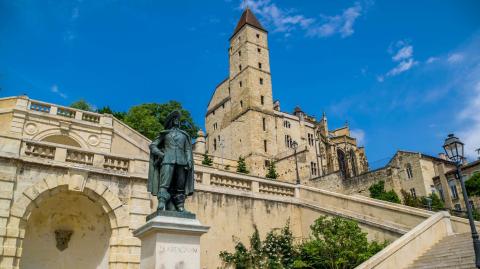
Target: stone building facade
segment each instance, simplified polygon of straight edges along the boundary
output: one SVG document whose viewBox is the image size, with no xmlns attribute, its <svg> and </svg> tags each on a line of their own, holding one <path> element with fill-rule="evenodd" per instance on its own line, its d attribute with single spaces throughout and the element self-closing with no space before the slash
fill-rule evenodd
<svg viewBox="0 0 480 269">
<path fill-rule="evenodd" d="M 294 141 L 298 146 L 296 151 L 300 180 L 315 178 L 339 171 L 342 177 L 349 178 L 368 171 L 368 164 L 364 148 L 357 145 L 357 140 L 351 136 L 348 126 L 334 130 L 329 130 L 325 113 L 319 121 L 302 111 L 298 106 L 293 113 L 287 113 L 280 110 L 280 102 L 273 99 L 268 40 L 268 33 L 255 17 L 248 7 L 242 15 L 230 39 L 229 56 L 229 76 L 216 87 L 209 103 L 205 119 L 206 127 L 206 140 L 205 151 L 217 158 L 235 160 L 243 156 L 252 175 L 265 176 L 270 162 L 275 162 L 280 180 L 295 181 L 296 175 Z"/>
</svg>

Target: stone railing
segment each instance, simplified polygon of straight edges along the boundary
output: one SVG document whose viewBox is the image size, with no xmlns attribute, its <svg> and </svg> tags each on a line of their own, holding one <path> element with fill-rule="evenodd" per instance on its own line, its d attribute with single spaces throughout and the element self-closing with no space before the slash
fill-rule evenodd
<svg viewBox="0 0 480 269">
<path fill-rule="evenodd" d="M 64 107 L 53 104 L 43 102 L 29 99 L 27 109 L 34 111 L 43 113 L 77 120 L 97 124 L 105 124 L 112 125 L 111 115 L 98 114 L 68 107 Z"/>
<path fill-rule="evenodd" d="M 297 192 L 296 191 L 297 186 L 293 184 L 289 183 L 266 179 L 228 171 L 216 169 L 208 166 L 196 165 L 195 170 L 195 175 L 194 175 L 196 183 L 199 183 L 204 186 L 205 185 L 243 193 L 247 193 L 280 197 L 296 197 Z"/>
<path fill-rule="evenodd" d="M 94 169 L 100 169 L 106 172 L 112 172 L 116 174 L 134 174 L 139 177 L 146 178 L 146 173 L 148 166 L 148 160 L 143 160 L 122 156 L 103 153 L 101 152 L 89 151 L 74 147 L 52 143 L 33 141 L 25 139 L 22 143 L 22 146 L 20 152 L 20 157 L 26 157 L 31 158 L 32 161 L 43 162 L 47 161 L 56 163 L 67 166 L 72 165 L 76 167 L 82 167 Z"/>
<path fill-rule="evenodd" d="M 38 143 L 30 142 L 26 142 L 24 151 L 25 155 L 29 156 L 42 158 L 49 159 L 54 159 L 56 151 L 56 148 L 52 146 L 44 145 Z"/>
</svg>

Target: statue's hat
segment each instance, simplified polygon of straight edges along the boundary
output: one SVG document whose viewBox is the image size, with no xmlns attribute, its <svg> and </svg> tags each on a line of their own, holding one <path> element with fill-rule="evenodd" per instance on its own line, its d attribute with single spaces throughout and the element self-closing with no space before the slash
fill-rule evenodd
<svg viewBox="0 0 480 269">
<path fill-rule="evenodd" d="M 176 110 L 175 110 L 168 114 L 168 115 L 165 120 L 164 126 L 166 130 L 171 128 L 173 124 L 173 120 L 175 119 L 179 119 L 181 116 L 181 115 L 180 111 Z"/>
</svg>

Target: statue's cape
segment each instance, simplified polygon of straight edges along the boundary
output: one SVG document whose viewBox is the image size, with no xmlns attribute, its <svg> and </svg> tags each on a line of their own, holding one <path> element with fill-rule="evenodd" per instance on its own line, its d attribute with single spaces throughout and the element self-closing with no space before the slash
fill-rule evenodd
<svg viewBox="0 0 480 269">
<path fill-rule="evenodd" d="M 147 185 L 147 189 L 152 195 L 156 196 L 158 192 L 158 188 L 160 180 L 160 172 L 162 160 L 160 157 L 150 153 L 149 162 L 148 180 Z M 187 149 L 191 155 L 192 167 L 191 169 L 187 170 L 185 188 L 185 194 L 188 196 L 193 194 L 194 190 L 194 165 L 192 148 L 190 135 L 186 132 L 182 130 L 178 130 L 186 135 L 189 142 L 188 144 L 189 148 Z M 163 148 L 163 143 L 165 136 L 172 130 L 162 130 L 159 135 L 152 143 L 160 141 L 158 148 Z"/>
</svg>

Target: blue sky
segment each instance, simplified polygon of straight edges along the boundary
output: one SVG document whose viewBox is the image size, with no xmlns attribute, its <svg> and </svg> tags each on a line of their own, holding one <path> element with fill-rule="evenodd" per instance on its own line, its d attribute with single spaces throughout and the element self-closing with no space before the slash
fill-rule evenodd
<svg viewBox="0 0 480 269">
<path fill-rule="evenodd" d="M 448 132 L 455 132 L 466 144 L 469 158 L 477 158 L 474 150 L 480 146 L 480 4 L 477 0 L 373 1 L 358 1 L 259 0 L 247 1 L 269 33 L 269 40 L 274 98 L 281 101 L 282 110 L 291 111 L 298 104 L 309 114 L 320 116 L 325 110 L 331 128 L 341 127 L 347 121 L 366 149 L 372 167 L 383 164 L 397 149 L 412 150 L 437 155 Z M 108 105 L 117 110 L 125 110 L 138 103 L 177 100 L 191 111 L 197 123 L 202 127 L 207 104 L 214 88 L 228 73 L 228 40 L 241 14 L 242 1 L 232 0 L 186 1 L 120 0 L 89 0 L 67 1 L 0 0 L 0 96 L 27 94 L 32 98 L 67 105 L 81 97 L 98 107 Z"/>
</svg>

